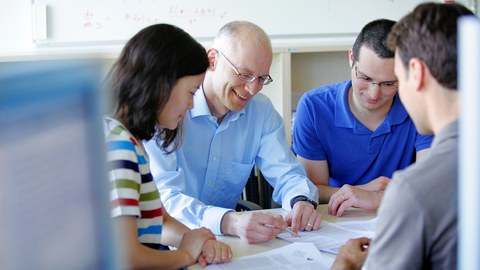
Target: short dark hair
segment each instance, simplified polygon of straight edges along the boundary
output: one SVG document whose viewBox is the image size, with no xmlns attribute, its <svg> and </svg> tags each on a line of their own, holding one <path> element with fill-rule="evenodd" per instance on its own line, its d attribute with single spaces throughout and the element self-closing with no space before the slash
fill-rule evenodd
<svg viewBox="0 0 480 270">
<path fill-rule="evenodd" d="M 163 141 L 161 146 L 165 151 L 171 143 L 175 142 L 174 148 L 166 152 L 171 152 L 178 148 L 181 140 L 176 138 L 177 134 L 181 134 L 182 128 L 181 124 L 174 130 L 162 129 L 158 127 L 157 118 L 158 113 L 162 111 L 168 100 L 174 86 L 179 79 L 185 76 L 198 75 L 206 72 L 209 64 L 205 48 L 187 33 L 178 27 L 167 24 L 155 24 L 141 30 L 127 42 L 120 55 L 107 76 L 107 82 L 113 96 L 114 104 L 114 114 L 126 122 L 124 123 L 132 134 L 142 140 L 156 139 L 157 143 Z"/>
<path fill-rule="evenodd" d="M 427 65 L 433 77 L 443 86 L 449 89 L 457 89 L 457 21 L 460 16 L 465 15 L 474 15 L 471 11 L 462 5 L 455 3 L 450 4 L 432 3 L 419 4 L 415 9 L 400 20 L 393 28 L 388 38 L 388 44 L 391 49 L 397 51 L 404 67 L 408 70 L 408 63 L 411 58 L 419 58 Z"/>
<path fill-rule="evenodd" d="M 359 34 L 356 39 L 353 46 L 353 51 L 354 61 L 357 63 L 360 55 L 360 49 L 363 45 L 374 51 L 379 57 L 383 59 L 390 58 L 394 58 L 394 52 L 388 47 L 386 42 L 388 34 L 392 28 L 396 21 L 385 19 L 378 19 L 368 23 L 364 26 Z"/>
</svg>

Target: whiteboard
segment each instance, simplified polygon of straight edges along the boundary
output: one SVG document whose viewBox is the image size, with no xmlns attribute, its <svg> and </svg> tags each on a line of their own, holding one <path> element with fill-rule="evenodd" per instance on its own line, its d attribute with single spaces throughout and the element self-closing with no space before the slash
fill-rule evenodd
<svg viewBox="0 0 480 270">
<path fill-rule="evenodd" d="M 366 23 L 374 19 L 383 18 L 397 20 L 410 11 L 419 3 L 425 1 L 413 0 L 249 0 L 234 1 L 230 0 L 84 0 L 33 0 L 32 13 L 34 17 L 39 8 L 45 7 L 45 14 L 32 19 L 36 33 L 43 33 L 33 37 L 36 44 L 40 46 L 79 44 L 123 43 L 144 27 L 157 23 L 168 23 L 176 25 L 189 33 L 199 41 L 210 40 L 214 37 L 221 26 L 232 20 L 246 20 L 256 23 L 266 31 L 272 39 L 279 38 L 292 38 L 346 36 L 355 36 Z"/>
</svg>

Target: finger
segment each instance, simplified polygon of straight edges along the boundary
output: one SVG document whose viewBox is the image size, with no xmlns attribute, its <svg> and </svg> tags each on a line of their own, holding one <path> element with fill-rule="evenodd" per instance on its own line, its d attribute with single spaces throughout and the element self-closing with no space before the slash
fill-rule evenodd
<svg viewBox="0 0 480 270">
<path fill-rule="evenodd" d="M 254 216 L 254 220 L 261 224 L 263 224 L 268 226 L 272 226 L 281 230 L 283 230 L 286 225 L 285 221 L 281 215 L 276 215 L 265 213 L 256 213 L 259 214 Z"/>
<path fill-rule="evenodd" d="M 360 245 L 369 245 L 371 240 L 369 238 L 365 237 L 360 237 L 362 238 L 357 238 L 358 241 Z"/>
<path fill-rule="evenodd" d="M 222 258 L 226 255 L 223 255 L 224 249 L 222 244 L 221 243 L 217 243 L 219 244 L 215 246 L 215 257 L 213 261 L 213 263 L 219 263 L 225 260 Z"/>
<path fill-rule="evenodd" d="M 202 254 L 205 259 L 208 263 L 212 263 L 210 262 L 214 259 L 215 253 L 215 249 L 213 245 L 205 245 L 204 243 L 204 246 L 202 250 Z"/>
<path fill-rule="evenodd" d="M 293 212 L 292 213 L 291 230 L 295 233 L 299 231 L 299 230 L 303 230 L 301 221 L 302 217 L 300 211 L 295 211 L 299 208 L 290 210 Z"/>
<path fill-rule="evenodd" d="M 335 216 L 337 212 L 339 206 L 341 202 L 341 198 L 340 200 L 339 196 L 335 196 L 330 199 L 331 205 L 329 207 L 329 214 L 333 216 Z"/>
<path fill-rule="evenodd" d="M 224 244 L 224 251 L 222 253 L 222 262 L 227 262 L 231 260 L 233 256 L 232 250 L 231 249 L 228 245 Z"/>
<path fill-rule="evenodd" d="M 353 205 L 353 199 L 349 198 L 347 198 L 340 206 L 337 211 L 336 216 L 341 217 L 343 214 L 345 210 L 346 210 Z"/>
<path fill-rule="evenodd" d="M 257 224 L 250 229 L 246 231 L 245 236 L 244 234 L 244 239 L 248 241 L 248 243 L 255 243 L 264 242 L 272 239 L 282 232 L 283 231 L 279 229 L 270 225 L 261 224 Z"/>
<path fill-rule="evenodd" d="M 206 267 L 208 264 L 205 258 L 201 255 L 200 257 L 199 255 L 198 262 L 202 267 Z"/>
<path fill-rule="evenodd" d="M 316 216 L 313 228 L 311 229 L 314 230 L 318 230 L 320 228 L 322 219 L 322 215 L 318 213 Z"/>
<path fill-rule="evenodd" d="M 220 243 L 218 242 L 216 242 L 214 246 L 214 252 L 210 255 L 212 255 L 211 260 L 209 261 L 210 265 L 212 263 L 217 263 L 221 262 L 222 258 L 222 247 Z"/>
<path fill-rule="evenodd" d="M 305 226 L 305 231 L 310 231 L 314 228 L 316 220 L 316 216 L 314 213 L 308 220 L 306 225 Z"/>
</svg>

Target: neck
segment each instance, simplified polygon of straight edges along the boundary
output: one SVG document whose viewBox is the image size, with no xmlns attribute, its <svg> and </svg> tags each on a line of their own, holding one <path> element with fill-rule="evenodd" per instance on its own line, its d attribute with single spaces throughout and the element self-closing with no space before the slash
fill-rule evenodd
<svg viewBox="0 0 480 270">
<path fill-rule="evenodd" d="M 353 91 L 352 87 L 350 87 L 347 98 L 348 104 L 350 109 L 352 113 L 357 119 L 360 122 L 372 132 L 376 130 L 385 119 L 390 109 L 393 102 L 393 99 L 388 102 L 381 107 L 375 110 L 370 110 L 366 109 L 361 106 L 354 100 Z"/>
<path fill-rule="evenodd" d="M 228 112 L 229 111 L 222 102 L 215 94 L 213 90 L 213 86 L 210 84 L 204 83 L 203 85 L 203 89 L 205 96 L 207 105 L 212 116 L 216 117 L 217 119 L 217 123 L 220 124 L 223 119 Z"/>
<path fill-rule="evenodd" d="M 438 134 L 445 126 L 458 119 L 459 115 L 459 104 L 457 91 L 454 91 L 446 89 L 442 89 L 439 94 L 435 97 L 431 99 L 433 101 L 426 106 L 429 111 L 429 115 L 431 120 L 432 127 L 433 134 Z"/>
</svg>

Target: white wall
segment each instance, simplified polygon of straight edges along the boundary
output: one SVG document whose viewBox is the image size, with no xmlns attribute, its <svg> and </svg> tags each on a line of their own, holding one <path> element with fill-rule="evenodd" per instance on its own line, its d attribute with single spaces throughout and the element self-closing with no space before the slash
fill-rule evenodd
<svg viewBox="0 0 480 270">
<path fill-rule="evenodd" d="M 34 48 L 34 44 L 32 41 L 31 14 L 30 12 L 31 0 L 0 0 L 0 55 L 1 55 L 7 52 L 30 50 Z"/>
</svg>

